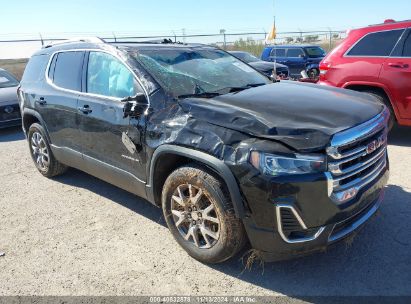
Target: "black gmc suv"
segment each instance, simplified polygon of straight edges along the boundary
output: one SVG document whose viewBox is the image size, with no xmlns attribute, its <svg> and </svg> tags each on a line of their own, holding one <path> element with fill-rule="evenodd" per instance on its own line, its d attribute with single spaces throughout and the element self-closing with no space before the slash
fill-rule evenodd
<svg viewBox="0 0 411 304">
<path fill-rule="evenodd" d="M 30 153 L 37 168 L 46 178 L 64 173 L 68 167 L 75 167 L 144 198 L 162 208 L 167 225 L 177 242 L 193 257 L 203 262 L 216 263 L 226 260 L 238 252 L 248 240 L 261 257 L 269 261 L 285 259 L 321 250 L 358 230 L 378 209 L 388 177 L 388 162 L 386 145 L 388 110 L 370 95 L 338 89 L 284 81 L 274 83 L 248 65 L 222 50 L 210 46 L 166 43 L 136 43 L 110 44 L 103 41 L 85 40 L 44 47 L 30 59 L 18 91 L 25 133 L 28 139 Z"/>
</svg>

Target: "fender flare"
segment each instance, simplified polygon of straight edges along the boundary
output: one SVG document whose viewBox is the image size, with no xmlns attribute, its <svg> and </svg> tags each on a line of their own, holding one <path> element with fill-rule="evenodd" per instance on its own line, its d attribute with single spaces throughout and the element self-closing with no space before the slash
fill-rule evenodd
<svg viewBox="0 0 411 304">
<path fill-rule="evenodd" d="M 28 130 L 25 130 L 24 127 L 24 122 L 25 116 L 30 115 L 36 117 L 45 130 L 46 132 L 46 137 L 47 135 L 48 139 L 50 143 L 49 133 L 46 125 L 40 114 L 36 111 L 32 109 L 25 108 L 22 113 L 22 127 L 25 134 L 27 135 Z"/>
<path fill-rule="evenodd" d="M 154 180 L 154 169 L 159 156 L 166 153 L 175 154 L 186 157 L 203 164 L 210 168 L 218 174 L 223 179 L 227 186 L 234 209 L 235 213 L 238 218 L 244 218 L 245 214 L 245 210 L 242 197 L 240 191 L 238 184 L 233 174 L 226 164 L 221 160 L 204 152 L 180 146 L 164 144 L 156 149 L 152 157 L 150 165 L 149 180 L 147 187 L 147 196 L 154 199 L 154 188 L 152 187 Z"/>
<path fill-rule="evenodd" d="M 319 63 L 308 63 L 310 64 L 306 64 L 306 71 L 310 70 L 311 69 L 315 69 L 319 70 Z"/>
</svg>

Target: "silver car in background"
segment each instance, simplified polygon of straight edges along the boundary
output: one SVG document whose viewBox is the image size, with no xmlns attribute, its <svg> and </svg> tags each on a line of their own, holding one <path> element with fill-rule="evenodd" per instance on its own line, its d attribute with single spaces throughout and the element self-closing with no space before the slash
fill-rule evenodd
<svg viewBox="0 0 411 304">
<path fill-rule="evenodd" d="M 0 128 L 3 128 L 15 126 L 19 126 L 21 123 L 21 117 L 19 105 L 17 95 L 17 89 L 19 85 L 19 81 L 13 76 L 5 70 L 0 68 Z"/>
</svg>

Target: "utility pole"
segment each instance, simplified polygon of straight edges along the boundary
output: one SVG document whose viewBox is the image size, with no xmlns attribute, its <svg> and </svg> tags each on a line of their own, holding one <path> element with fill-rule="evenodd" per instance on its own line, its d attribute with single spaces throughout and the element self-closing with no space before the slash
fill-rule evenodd
<svg viewBox="0 0 411 304">
<path fill-rule="evenodd" d="M 332 32 L 331 28 L 327 28 L 329 29 L 329 53 L 332 49 Z"/>
<path fill-rule="evenodd" d="M 186 30 L 184 27 L 182 30 L 183 40 L 184 45 L 186 42 Z"/>
<path fill-rule="evenodd" d="M 224 35 L 223 36 L 223 42 L 224 40 L 223 44 L 224 43 L 223 45 L 225 46 L 223 47 L 225 51 L 226 49 L 226 30 L 224 29 L 220 29 L 220 34 Z"/>
<path fill-rule="evenodd" d="M 277 78 L 277 54 L 276 56 L 277 51 L 275 49 L 274 56 L 274 65 L 272 73 L 272 78 L 276 80 Z M 273 19 L 274 25 L 273 23 L 274 28 L 273 28 L 275 33 L 274 40 L 274 46 L 276 43 L 275 44 L 276 34 L 276 15 L 275 0 L 273 0 Z"/>
<path fill-rule="evenodd" d="M 267 33 L 265 29 L 263 27 L 264 39 L 264 44 L 267 45 L 266 41 Z"/>
</svg>

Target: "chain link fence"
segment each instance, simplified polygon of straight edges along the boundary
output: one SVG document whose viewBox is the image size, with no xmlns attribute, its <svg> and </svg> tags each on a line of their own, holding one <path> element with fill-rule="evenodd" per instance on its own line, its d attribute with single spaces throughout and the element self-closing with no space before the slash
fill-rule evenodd
<svg viewBox="0 0 411 304">
<path fill-rule="evenodd" d="M 22 34 L 18 35 L 6 34 L 0 35 L 0 68 L 5 68 L 20 78 L 25 65 L 27 61 L 23 58 L 29 58 L 32 54 L 46 45 L 55 42 L 78 37 L 86 37 L 97 36 L 108 42 L 131 42 L 154 41 L 160 41 L 164 39 L 170 39 L 175 42 L 190 43 L 201 43 L 214 45 L 227 50 L 240 50 L 249 52 L 259 57 L 265 45 L 266 31 L 232 32 L 228 32 L 222 29 L 217 33 L 198 33 L 192 34 L 183 29 L 180 33 L 171 32 L 165 35 L 161 34 L 148 35 L 131 33 L 91 33 L 29 34 Z M 331 30 L 308 31 L 278 32 L 275 44 L 303 44 L 318 45 L 328 52 L 336 46 L 341 40 L 345 38 L 346 31 L 336 31 Z"/>
</svg>

